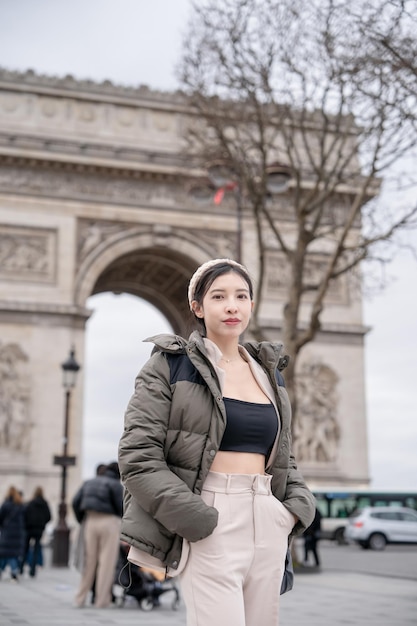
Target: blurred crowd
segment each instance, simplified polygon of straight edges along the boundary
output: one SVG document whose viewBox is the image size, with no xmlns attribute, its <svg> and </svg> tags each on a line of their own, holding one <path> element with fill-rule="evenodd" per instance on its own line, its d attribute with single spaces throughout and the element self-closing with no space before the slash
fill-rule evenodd
<svg viewBox="0 0 417 626">
<path fill-rule="evenodd" d="M 72 561 L 80 572 L 81 578 L 74 605 L 80 608 L 89 602 L 100 609 L 109 606 L 113 600 L 112 589 L 120 548 L 120 526 L 123 509 L 123 493 L 117 461 L 106 464 L 101 463 L 97 467 L 95 477 L 86 481 L 80 486 L 72 500 L 72 508 L 79 525 L 74 534 Z M 17 583 L 22 575 L 36 576 L 38 568 L 44 565 L 43 543 L 46 528 L 51 519 L 51 511 L 41 486 L 36 487 L 30 500 L 25 501 L 21 491 L 11 484 L 0 507 L 0 576 Z"/>
<path fill-rule="evenodd" d="M 42 487 L 36 487 L 32 498 L 28 502 L 24 502 L 22 493 L 13 486 L 9 486 L 5 499 L 0 508 L 0 576 L 9 567 L 12 581 L 17 582 L 27 565 L 31 578 L 36 575 L 37 566 L 43 564 L 43 557 L 41 540 L 46 526 L 51 519 L 51 512 L 47 501 L 45 500 Z"/>
</svg>

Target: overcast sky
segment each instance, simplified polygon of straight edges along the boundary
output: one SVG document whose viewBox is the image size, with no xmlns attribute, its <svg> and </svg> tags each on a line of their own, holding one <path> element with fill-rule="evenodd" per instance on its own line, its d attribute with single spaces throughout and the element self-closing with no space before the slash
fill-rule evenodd
<svg viewBox="0 0 417 626">
<path fill-rule="evenodd" d="M 190 0 L 0 0 L 0 66 L 14 71 L 32 69 L 41 74 L 64 76 L 70 74 L 79 79 L 110 80 L 117 84 L 134 86 L 145 84 L 156 89 L 173 90 L 177 85 L 173 69 L 181 49 L 181 35 L 185 29 Z M 417 282 L 417 262 L 403 251 L 391 266 L 392 283 L 384 292 L 364 302 L 364 322 L 372 328 L 366 339 L 366 375 L 371 487 L 376 488 L 417 489 Z M 103 294 L 89 299 L 88 304 L 95 311 L 88 325 L 86 353 L 82 364 L 86 378 L 85 407 L 84 476 L 92 475 L 96 463 L 116 459 L 124 411 L 133 388 L 133 379 L 151 350 L 142 340 L 149 335 L 170 330 L 166 320 L 153 307 L 131 296 Z"/>
</svg>

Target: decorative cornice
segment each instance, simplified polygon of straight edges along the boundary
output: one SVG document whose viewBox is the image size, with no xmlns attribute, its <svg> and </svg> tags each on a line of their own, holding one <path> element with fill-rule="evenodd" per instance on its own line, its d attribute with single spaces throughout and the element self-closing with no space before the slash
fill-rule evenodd
<svg viewBox="0 0 417 626">
<path fill-rule="evenodd" d="M 114 84 L 109 80 L 98 82 L 91 80 L 79 80 L 70 75 L 62 77 L 39 74 L 30 69 L 25 72 L 14 71 L 0 66 L 0 88 L 21 91 L 34 91 L 38 93 L 46 93 L 58 95 L 76 95 L 77 98 L 98 99 L 107 101 L 131 103 L 137 106 L 142 102 L 146 107 L 169 108 L 189 108 L 186 95 L 178 90 L 174 92 L 154 90 L 143 84 L 136 87 L 131 87 Z"/>
<path fill-rule="evenodd" d="M 128 206 L 177 209 L 201 212 L 201 206 L 189 192 L 190 182 L 186 180 L 187 175 L 193 175 L 184 169 L 163 167 L 156 170 L 141 169 L 140 166 L 129 168 L 119 163 L 119 167 L 94 163 L 69 163 L 64 160 L 56 162 L 48 159 L 4 156 L 0 156 L 0 194 L 26 195 L 37 197 L 65 198 L 70 201 L 96 202 Z M 215 207 L 210 213 L 223 215 L 225 208 Z M 229 210 L 233 213 L 233 208 Z"/>
<path fill-rule="evenodd" d="M 348 323 L 344 324 L 334 323 L 323 323 L 317 334 L 317 338 L 321 335 L 345 335 L 356 336 L 360 338 L 364 337 L 371 329 L 371 327 L 362 324 Z M 268 328 L 282 330 L 283 328 L 283 324 L 282 320 L 264 318 L 261 320 L 263 328 Z M 299 330 L 304 330 L 307 326 L 301 322 L 299 325 Z"/>
<path fill-rule="evenodd" d="M 79 317 L 78 318 L 88 319 L 92 312 L 90 309 L 83 307 L 71 304 L 66 305 L 58 304 L 40 303 L 16 301 L 0 301 L 0 313 L 7 312 L 49 315 Z"/>
<path fill-rule="evenodd" d="M 143 149 L 129 146 L 125 144 L 107 144 L 91 141 L 73 141 L 58 137 L 54 138 L 43 136 L 0 132 L 0 157 L 46 159 L 56 162 L 69 162 L 100 164 L 107 167 L 126 163 L 129 169 L 149 171 L 172 172 L 176 175 L 187 172 L 187 177 L 194 175 L 201 176 L 205 173 L 198 170 L 192 170 L 193 165 L 191 155 Z"/>
<path fill-rule="evenodd" d="M 185 167 L 179 167 L 175 165 L 153 164 L 145 162 L 119 161 L 103 158 L 96 158 L 79 155 L 75 156 L 64 154 L 50 154 L 34 151 L 22 153 L 17 150 L 2 150 L 0 145 L 0 165 L 12 166 L 20 168 L 35 168 L 47 170 L 73 172 L 80 173 L 84 172 L 90 174 L 95 173 L 122 177 L 156 181 L 186 179 L 201 178 L 201 172 L 191 170 Z"/>
</svg>

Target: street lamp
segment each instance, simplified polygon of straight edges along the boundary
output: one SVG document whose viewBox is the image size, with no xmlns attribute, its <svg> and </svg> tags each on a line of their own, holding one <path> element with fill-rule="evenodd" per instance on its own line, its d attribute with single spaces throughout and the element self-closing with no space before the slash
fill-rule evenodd
<svg viewBox="0 0 417 626">
<path fill-rule="evenodd" d="M 286 166 L 278 164 L 272 164 L 266 169 L 267 187 L 267 192 L 271 195 L 278 195 L 286 192 L 289 186 L 292 177 L 289 168 Z"/>
<path fill-rule="evenodd" d="M 238 176 L 226 163 L 221 162 L 216 162 L 209 166 L 207 170 L 210 184 L 215 191 L 214 198 L 214 203 L 217 205 L 221 203 L 226 192 L 233 192 L 236 200 L 236 210 L 237 226 L 236 235 L 237 239 L 236 244 L 236 260 L 240 263 L 242 260 L 242 215 L 243 211 L 242 202 L 242 188 L 238 181 Z M 266 168 L 266 189 L 269 196 L 285 193 L 288 188 L 291 178 L 291 173 L 287 166 L 278 163 L 274 163 Z M 193 196 L 199 201 L 205 201 L 207 194 L 203 187 L 199 186 L 193 192 Z M 207 191 L 208 186 L 204 187 Z"/>
<path fill-rule="evenodd" d="M 63 371 L 63 386 L 65 390 L 65 413 L 62 456 L 54 456 L 53 464 L 61 467 L 61 493 L 60 502 L 58 510 L 58 522 L 55 528 L 53 538 L 53 547 L 52 562 L 54 566 L 63 567 L 68 567 L 69 557 L 69 530 L 66 519 L 67 513 L 66 495 L 67 467 L 75 465 L 76 457 L 68 455 L 68 437 L 70 405 L 70 399 L 71 391 L 75 386 L 77 375 L 80 367 L 75 358 L 75 351 L 72 349 L 68 358 L 61 366 Z"/>
</svg>

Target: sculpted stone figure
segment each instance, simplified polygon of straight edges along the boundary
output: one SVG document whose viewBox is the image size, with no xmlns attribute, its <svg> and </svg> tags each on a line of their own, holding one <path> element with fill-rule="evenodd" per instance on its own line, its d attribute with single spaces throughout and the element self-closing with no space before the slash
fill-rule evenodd
<svg viewBox="0 0 417 626">
<path fill-rule="evenodd" d="M 298 426 L 295 433 L 295 446 L 298 458 L 305 462 L 330 462 L 336 460 L 341 433 L 337 415 L 338 400 L 336 389 L 338 378 L 333 369 L 320 362 L 310 362 L 303 366 L 298 385 L 298 405 L 299 415 Z"/>
<path fill-rule="evenodd" d="M 27 357 L 18 344 L 14 343 L 0 344 L 0 447 L 22 452 L 27 452 L 30 438 L 29 425 L 29 392 L 19 368 L 22 362 L 27 361 Z"/>
<path fill-rule="evenodd" d="M 47 251 L 46 242 L 44 238 L 33 236 L 14 236 L 0 235 L 0 259 L 3 270 L 7 270 L 16 272 L 24 270 L 29 271 L 44 272 L 47 268 Z"/>
</svg>

